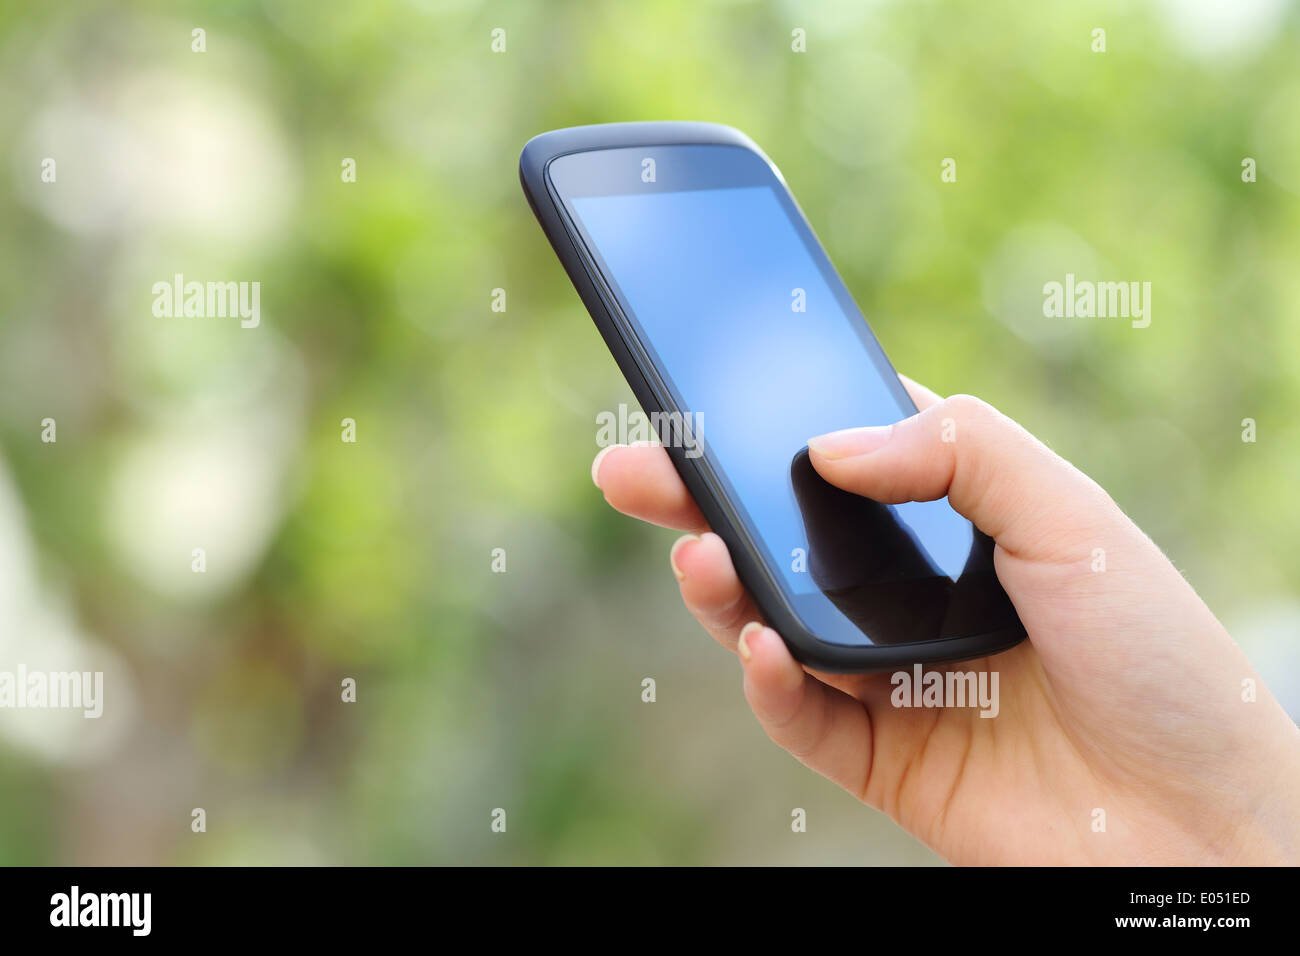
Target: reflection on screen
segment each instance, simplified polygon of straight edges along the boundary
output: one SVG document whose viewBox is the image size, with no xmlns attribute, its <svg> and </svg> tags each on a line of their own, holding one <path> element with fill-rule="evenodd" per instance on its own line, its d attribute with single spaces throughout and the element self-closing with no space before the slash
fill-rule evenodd
<svg viewBox="0 0 1300 956">
<path fill-rule="evenodd" d="M 839 428 L 895 422 L 911 413 L 881 377 L 860 317 L 847 313 L 776 193 L 768 186 L 574 198 L 573 206 L 639 330 L 688 410 L 699 415 L 706 454 L 732 485 L 770 555 L 794 592 L 825 592 L 849 618 L 858 619 L 846 606 L 879 604 L 877 591 L 901 580 L 914 582 L 908 605 L 942 616 L 954 583 L 978 549 L 972 527 L 943 501 L 886 506 L 869 503 L 845 511 L 843 499 L 799 457 L 809 437 Z"/>
</svg>

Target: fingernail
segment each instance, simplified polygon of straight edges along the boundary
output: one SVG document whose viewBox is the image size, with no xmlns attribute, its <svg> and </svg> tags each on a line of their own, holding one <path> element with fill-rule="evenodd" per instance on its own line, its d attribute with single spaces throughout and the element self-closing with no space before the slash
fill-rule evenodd
<svg viewBox="0 0 1300 956">
<path fill-rule="evenodd" d="M 748 663 L 752 658 L 752 654 L 748 646 L 747 639 L 750 636 L 762 630 L 763 626 L 760 622 L 755 621 L 746 624 L 740 633 L 738 641 L 738 652 L 741 658 Z"/>
<path fill-rule="evenodd" d="M 822 457 L 830 460 L 834 460 L 862 455 L 876 451 L 886 443 L 893 430 L 892 424 L 883 426 L 868 426 L 846 429 L 829 433 L 809 439 L 807 443 L 808 447 Z"/>
<path fill-rule="evenodd" d="M 598 479 L 599 469 L 604 458 L 619 445 L 613 444 L 602 448 L 595 457 L 592 463 L 591 470 L 591 475 L 593 483 L 599 488 L 600 487 Z"/>
<path fill-rule="evenodd" d="M 687 543 L 701 540 L 699 536 L 691 534 L 682 537 L 675 542 L 670 552 L 670 564 L 674 574 L 679 581 L 685 581 L 685 575 L 678 565 L 677 558 L 681 548 Z"/>
</svg>

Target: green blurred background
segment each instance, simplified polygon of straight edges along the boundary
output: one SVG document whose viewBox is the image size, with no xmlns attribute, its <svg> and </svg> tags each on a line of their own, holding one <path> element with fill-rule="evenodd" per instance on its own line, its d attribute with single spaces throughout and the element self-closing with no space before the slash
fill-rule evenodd
<svg viewBox="0 0 1300 956">
<path fill-rule="evenodd" d="M 523 142 L 550 127 L 628 120 L 699 118 L 741 127 L 777 162 L 897 367 L 939 391 L 981 394 L 1099 480 L 1159 543 L 1232 630 L 1293 716 L 1300 711 L 1300 504 L 1294 488 L 1300 459 L 1300 10 L 1287 0 L 1221 2 L 490 3 L 418 1 L 3 3 L 0 28 L 0 665 L 105 671 L 105 717 L 0 709 L 0 861 L 7 863 L 936 863 L 930 851 L 769 744 L 744 706 L 737 667 L 681 609 L 666 557 L 673 535 L 613 515 L 589 481 L 598 412 L 633 400 L 524 203 L 515 168 Z M 1065 277 L 1152 282 L 1152 324 L 1042 317 L 1042 285 Z M 151 287 L 173 277 L 261 282 L 261 327 L 245 331 L 236 320 L 154 318 Z M 808 833 L 791 833 L 792 808 L 808 810 Z M 957 159 L 957 183 L 939 181 L 943 158 Z M 1258 183 L 1242 183 L 1242 158 L 1258 161 Z M 357 421 L 357 443 L 340 441 L 341 419 Z M 190 832 L 194 807 L 207 811 L 207 833 Z M 792 29 L 807 30 L 807 53 L 791 52 Z M 345 677 L 357 680 L 357 703 L 339 700 Z M 507 573 L 491 572 L 492 549 L 506 549 Z M 496 807 L 508 811 L 506 834 L 489 830 Z M 194 547 L 206 549 L 207 573 L 190 571 Z M 644 677 L 657 680 L 657 703 L 641 702 Z M 57 443 L 40 441 L 44 418 L 57 420 Z M 1242 419 L 1256 419 L 1258 441 L 1242 443 Z M 206 30 L 206 53 L 191 52 L 192 29 Z M 356 159 L 357 182 L 341 181 L 343 158 Z M 57 160 L 57 182 L 41 182 L 45 157 Z M 507 311 L 490 310 L 494 288 L 507 289 Z M 1107 52 L 1091 52 L 1095 27 L 1106 29 Z M 506 53 L 489 49 L 496 27 L 506 29 Z"/>
</svg>

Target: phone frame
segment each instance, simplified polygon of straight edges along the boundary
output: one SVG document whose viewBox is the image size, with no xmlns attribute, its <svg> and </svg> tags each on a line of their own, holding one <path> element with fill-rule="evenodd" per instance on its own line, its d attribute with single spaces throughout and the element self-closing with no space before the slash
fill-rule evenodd
<svg viewBox="0 0 1300 956">
<path fill-rule="evenodd" d="M 719 145 L 740 147 L 758 156 L 768 167 L 811 236 L 817 237 L 777 168 L 755 143 L 737 129 L 718 124 L 691 122 L 638 122 L 576 127 L 546 132 L 528 141 L 521 154 L 519 172 L 522 187 L 533 212 L 645 414 L 679 412 L 670 389 L 650 359 L 578 230 L 548 172 L 554 160 L 574 153 L 640 147 Z M 725 541 L 738 574 L 768 624 L 777 629 L 798 661 L 818 669 L 835 672 L 889 670 L 914 664 L 964 660 L 996 653 L 1018 644 L 1026 635 L 1020 623 L 994 632 L 913 643 L 848 645 L 820 639 L 806 624 L 775 573 L 761 559 L 764 549 L 733 505 L 706 455 L 691 459 L 673 443 L 665 443 L 669 456 L 713 531 Z M 906 407 L 916 409 L 882 350 L 881 355 Z"/>
</svg>

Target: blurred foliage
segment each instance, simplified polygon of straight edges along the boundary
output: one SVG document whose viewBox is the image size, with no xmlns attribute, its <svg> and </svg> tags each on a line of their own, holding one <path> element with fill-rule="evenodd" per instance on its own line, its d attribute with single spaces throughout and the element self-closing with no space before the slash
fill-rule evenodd
<svg viewBox="0 0 1300 956">
<path fill-rule="evenodd" d="M 578 863 L 935 862 L 927 850 L 768 744 L 745 709 L 734 665 L 681 610 L 665 556 L 673 535 L 614 516 L 587 479 L 598 411 L 632 399 L 524 203 L 515 174 L 519 148 L 536 132 L 575 124 L 648 119 L 708 119 L 745 129 L 777 162 L 897 367 L 938 390 L 985 396 L 1099 480 L 1160 544 L 1239 637 L 1295 714 L 1300 524 L 1297 400 L 1300 395 L 1300 16 L 1289 2 L 814 3 L 240 2 L 29 3 L 0 1 L 0 543 L 0 668 L 58 642 L 107 660 L 106 716 L 61 736 L 0 732 L 0 861 L 14 863 Z M 1041 286 L 1065 276 L 1153 283 L 1152 324 L 1043 318 Z M 261 324 L 154 317 L 151 286 L 174 276 L 261 282 Z M 808 809 L 809 833 L 790 833 L 791 808 Z M 206 547 L 208 573 L 191 573 L 191 548 Z M 1257 159 L 1259 182 L 1241 182 L 1242 157 Z M 342 678 L 357 679 L 357 703 L 340 702 Z M 940 183 L 943 158 L 957 159 L 958 182 Z M 207 810 L 207 833 L 189 831 L 193 807 Z M 658 703 L 639 700 L 645 676 L 657 679 Z M 791 52 L 792 28 L 807 29 L 807 53 Z M 43 418 L 58 421 L 57 443 L 40 442 Z M 491 573 L 492 549 L 506 549 L 508 573 Z M 358 442 L 340 442 L 341 419 L 355 419 Z M 488 828 L 495 807 L 508 811 L 506 834 Z M 1257 420 L 1258 442 L 1241 442 L 1242 419 Z M 1107 29 L 1106 53 L 1090 51 L 1093 28 Z M 57 159 L 57 182 L 41 182 L 43 158 Z M 490 52 L 495 27 L 506 29 L 507 52 Z M 496 287 L 507 289 L 507 312 L 489 309 Z M 343 158 L 356 159 L 357 182 L 341 181 Z M 192 52 L 192 29 L 206 30 L 206 53 Z"/>
</svg>

